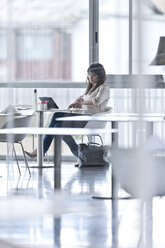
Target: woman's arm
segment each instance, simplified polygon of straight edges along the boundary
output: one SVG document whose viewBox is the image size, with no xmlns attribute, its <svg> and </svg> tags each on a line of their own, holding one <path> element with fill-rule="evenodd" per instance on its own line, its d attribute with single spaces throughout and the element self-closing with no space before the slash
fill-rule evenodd
<svg viewBox="0 0 165 248">
<path fill-rule="evenodd" d="M 92 99 L 84 100 L 84 98 L 82 97 L 79 98 L 79 103 L 82 105 L 94 105 Z"/>
<path fill-rule="evenodd" d="M 93 105 L 93 102 L 90 100 L 85 100 L 84 102 L 83 96 L 87 94 L 91 85 L 90 86 L 90 82 L 88 78 L 87 77 L 86 86 L 86 87 L 84 95 L 79 96 L 72 104 L 70 104 L 68 108 L 81 108 L 83 104 L 84 105 Z"/>
<path fill-rule="evenodd" d="M 69 108 L 81 108 L 82 106 L 83 105 L 78 102 L 74 102 L 67 107 Z"/>
<path fill-rule="evenodd" d="M 91 99 L 93 103 L 93 105 L 99 105 L 103 103 L 104 102 L 109 99 L 110 95 L 110 88 L 106 85 L 102 85 L 99 89 L 97 95 Z"/>
</svg>

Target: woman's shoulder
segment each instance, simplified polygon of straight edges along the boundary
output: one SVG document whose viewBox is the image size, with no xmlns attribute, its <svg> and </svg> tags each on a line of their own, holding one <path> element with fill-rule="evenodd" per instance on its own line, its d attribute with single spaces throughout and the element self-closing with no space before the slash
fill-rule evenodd
<svg viewBox="0 0 165 248">
<path fill-rule="evenodd" d="M 110 89 L 107 83 L 104 83 L 100 85 L 99 88 L 102 89 L 100 88 Z"/>
</svg>

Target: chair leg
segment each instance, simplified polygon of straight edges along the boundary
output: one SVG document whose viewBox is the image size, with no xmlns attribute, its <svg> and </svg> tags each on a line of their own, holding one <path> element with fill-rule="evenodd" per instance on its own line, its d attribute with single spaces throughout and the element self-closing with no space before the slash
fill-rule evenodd
<svg viewBox="0 0 165 248">
<path fill-rule="evenodd" d="M 34 137 L 36 136 L 32 135 L 32 145 L 34 151 Z"/>
<path fill-rule="evenodd" d="M 91 136 L 87 135 L 88 141 L 89 142 L 94 142 L 95 141 L 94 136 Z"/>
<path fill-rule="evenodd" d="M 24 158 L 26 169 L 27 167 L 30 177 L 31 175 L 30 168 L 29 167 L 27 159 L 25 153 L 22 143 L 23 142 L 19 142 L 17 143 L 21 145 L 21 146 Z"/>
<path fill-rule="evenodd" d="M 7 175 L 9 175 L 9 155 L 10 149 L 10 145 L 7 141 L 7 154 L 6 159 L 7 171 Z"/>
<path fill-rule="evenodd" d="M 46 153 L 45 156 L 47 160 L 48 165 L 49 163 L 50 162 L 48 153 Z"/>
<path fill-rule="evenodd" d="M 97 135 L 100 139 L 103 146 L 103 140 L 102 136 L 98 134 L 99 135 Z"/>
<path fill-rule="evenodd" d="M 101 135 L 97 134 L 95 135 L 87 135 L 88 141 L 89 142 L 95 142 L 95 136 L 98 136 L 100 139 L 102 146 L 103 144 L 103 139 Z M 84 136 L 82 135 L 81 135 L 81 140 L 82 144 L 84 140 Z"/>
<path fill-rule="evenodd" d="M 99 137 L 102 145 L 103 145 L 103 139 L 101 135 L 97 134 L 95 135 L 87 135 L 88 139 L 88 142 L 95 142 L 95 136 Z"/>
<path fill-rule="evenodd" d="M 81 142 L 82 144 L 84 140 L 84 136 L 82 135 L 81 135 Z"/>
<path fill-rule="evenodd" d="M 7 165 L 9 165 L 9 151 L 10 151 L 9 147 L 9 143 L 7 143 L 7 154 L 6 158 L 7 162 Z"/>
<path fill-rule="evenodd" d="M 19 172 L 20 176 L 21 174 L 21 173 L 18 161 L 15 149 L 14 144 L 15 143 L 12 143 L 13 149 L 13 150 L 15 157 L 17 165 Z"/>
</svg>

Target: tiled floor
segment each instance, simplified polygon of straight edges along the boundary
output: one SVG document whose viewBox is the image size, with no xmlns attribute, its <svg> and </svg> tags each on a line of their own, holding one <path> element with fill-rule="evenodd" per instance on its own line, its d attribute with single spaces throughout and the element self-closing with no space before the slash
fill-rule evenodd
<svg viewBox="0 0 165 248">
<path fill-rule="evenodd" d="M 22 247 L 41 247 L 51 248 L 55 247 L 68 248 L 79 248 L 83 247 L 100 248 L 114 247 L 112 248 L 128 248 L 140 247 L 151 248 L 161 248 L 165 247 L 165 240 L 164 236 L 165 224 L 165 198 L 155 198 L 153 202 L 153 214 L 151 211 L 150 205 L 143 214 L 143 221 L 141 221 L 141 205 L 139 200 L 118 200 L 118 212 L 115 203 L 110 200 L 101 200 L 93 199 L 92 196 L 100 195 L 111 196 L 111 169 L 96 168 L 80 169 L 74 167 L 74 163 L 62 163 L 62 194 L 54 193 L 53 184 L 53 168 L 44 169 L 41 171 L 31 168 L 32 175 L 31 178 L 22 166 L 21 169 L 23 174 L 19 177 L 16 165 L 10 164 L 7 172 L 5 161 L 0 162 L 0 163 L 0 226 L 0 239 L 6 240 Z M 140 223 L 144 223 L 144 244 L 139 243 L 141 228 Z M 0 244 L 0 248 L 11 247 Z M 125 195 L 124 191 L 120 191 L 120 195 Z M 145 224 L 148 223 L 149 229 Z M 31 165 L 35 165 L 34 161 Z"/>
</svg>

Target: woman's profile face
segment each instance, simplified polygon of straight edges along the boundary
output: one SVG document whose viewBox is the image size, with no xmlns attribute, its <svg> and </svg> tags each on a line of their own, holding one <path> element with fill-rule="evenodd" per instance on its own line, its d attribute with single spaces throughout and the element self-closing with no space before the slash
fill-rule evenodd
<svg viewBox="0 0 165 248">
<path fill-rule="evenodd" d="M 96 85 L 98 82 L 98 78 L 97 74 L 96 74 L 93 72 L 89 72 L 88 74 L 88 78 L 90 82 L 92 85 Z"/>
</svg>

